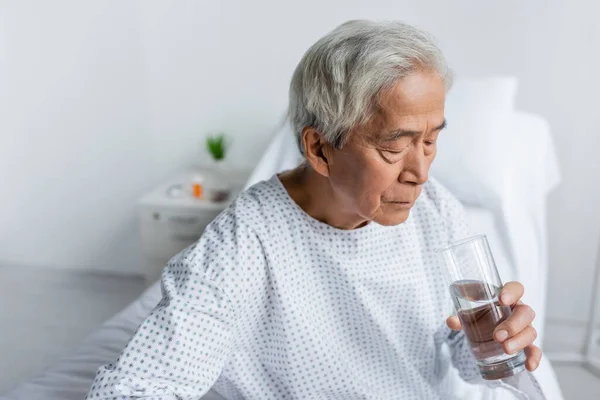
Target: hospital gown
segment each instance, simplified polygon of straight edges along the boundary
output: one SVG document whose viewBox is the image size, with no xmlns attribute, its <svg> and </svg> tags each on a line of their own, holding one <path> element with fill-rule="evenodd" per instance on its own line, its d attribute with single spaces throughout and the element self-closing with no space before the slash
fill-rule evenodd
<svg viewBox="0 0 600 400">
<path fill-rule="evenodd" d="M 481 379 L 463 333 L 451 332 L 444 322 L 454 309 L 434 251 L 469 234 L 460 203 L 435 180 L 428 181 L 405 223 L 390 227 L 370 223 L 359 229 L 341 230 L 313 219 L 292 200 L 278 178 L 274 176 L 242 193 L 235 202 L 210 224 L 200 240 L 171 260 L 162 275 L 162 300 L 138 329 L 116 362 L 100 368 L 87 399 L 198 399 L 212 388 L 228 399 L 479 399 L 544 399 L 532 375 L 525 371 L 511 380 L 490 382 Z"/>
</svg>

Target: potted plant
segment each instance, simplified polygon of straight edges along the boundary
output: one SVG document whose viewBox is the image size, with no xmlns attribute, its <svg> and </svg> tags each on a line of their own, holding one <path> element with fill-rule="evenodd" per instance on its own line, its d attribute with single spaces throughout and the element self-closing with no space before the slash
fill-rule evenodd
<svg viewBox="0 0 600 400">
<path fill-rule="evenodd" d="M 215 162 L 221 162 L 225 157 L 227 150 L 228 145 L 226 141 L 226 136 L 222 133 L 211 135 L 207 136 L 206 141 L 206 148 L 209 153 L 212 157 Z"/>
<path fill-rule="evenodd" d="M 229 196 L 230 188 L 225 172 L 223 170 L 222 165 L 228 150 L 228 143 L 226 135 L 223 133 L 219 133 L 207 136 L 205 141 L 206 149 L 214 161 L 212 170 L 210 174 L 210 178 L 206 184 L 207 196 L 209 200 L 218 202 L 226 200 Z"/>
</svg>

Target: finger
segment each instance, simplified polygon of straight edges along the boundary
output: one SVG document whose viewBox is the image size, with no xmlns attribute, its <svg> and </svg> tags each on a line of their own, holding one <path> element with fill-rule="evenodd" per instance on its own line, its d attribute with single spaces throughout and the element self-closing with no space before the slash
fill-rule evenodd
<svg viewBox="0 0 600 400">
<path fill-rule="evenodd" d="M 516 305 L 513 311 L 513 314 L 495 328 L 494 337 L 498 342 L 503 342 L 507 339 L 516 335 L 525 329 L 531 324 L 535 317 L 535 313 L 531 307 L 524 304 Z"/>
<path fill-rule="evenodd" d="M 539 366 L 542 356 L 542 350 L 534 345 L 532 345 L 525 348 L 525 352 L 527 359 L 526 363 L 526 367 L 529 371 L 533 371 Z"/>
<path fill-rule="evenodd" d="M 514 282 L 509 282 L 505 284 L 502 288 L 500 292 L 499 298 L 501 304 L 507 306 L 515 304 L 519 300 L 520 300 L 524 293 L 524 288 L 522 284 L 518 282 L 512 281 Z"/>
<path fill-rule="evenodd" d="M 520 332 L 515 336 L 503 342 L 503 346 L 505 353 L 510 354 L 514 354 L 521 350 L 522 350 L 533 344 L 533 343 L 537 336 L 537 331 L 531 326 L 529 326 Z"/>
<path fill-rule="evenodd" d="M 446 321 L 448 327 L 453 330 L 460 330 L 462 329 L 462 325 L 458 317 L 456 316 L 450 316 Z"/>
<path fill-rule="evenodd" d="M 513 310 L 517 307 L 517 306 L 525 304 L 520 300 L 518 301 L 514 304 L 510 306 L 512 311 Z"/>
</svg>

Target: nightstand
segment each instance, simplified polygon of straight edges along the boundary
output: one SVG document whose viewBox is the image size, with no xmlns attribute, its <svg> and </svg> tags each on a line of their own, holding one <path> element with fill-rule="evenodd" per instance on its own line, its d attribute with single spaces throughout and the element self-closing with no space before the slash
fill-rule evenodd
<svg viewBox="0 0 600 400">
<path fill-rule="evenodd" d="M 215 202 L 193 198 L 190 188 L 192 172 L 184 172 L 168 182 L 159 186 L 141 198 L 138 203 L 138 208 L 142 250 L 145 262 L 144 273 L 148 286 L 160 278 L 161 272 L 171 258 L 182 250 L 194 243 L 199 239 L 208 224 L 231 203 L 242 187 L 244 181 L 233 182 L 232 192 L 227 200 L 223 202 Z M 238 179 L 244 173 L 238 173 Z"/>
</svg>

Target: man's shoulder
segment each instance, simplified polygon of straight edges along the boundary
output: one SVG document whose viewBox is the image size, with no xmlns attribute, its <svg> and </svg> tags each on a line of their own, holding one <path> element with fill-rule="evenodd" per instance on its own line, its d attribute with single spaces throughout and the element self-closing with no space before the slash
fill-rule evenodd
<svg viewBox="0 0 600 400">
<path fill-rule="evenodd" d="M 265 257 L 262 239 L 266 238 L 268 223 L 264 218 L 268 211 L 265 207 L 265 201 L 269 201 L 271 186 L 267 180 L 259 183 L 239 194 L 236 199 L 207 226 L 199 240 L 173 258 L 169 264 L 167 274 L 177 279 L 181 273 L 190 270 L 214 282 L 226 293 L 234 299 L 236 304 L 241 302 L 247 293 L 239 289 L 249 286 L 260 287 L 263 278 L 265 269 Z"/>
<path fill-rule="evenodd" d="M 209 226 L 211 229 L 228 227 L 232 229 L 257 230 L 267 222 L 269 215 L 269 209 L 276 207 L 280 195 L 279 189 L 272 180 L 261 181 L 241 192 L 236 198 Z"/>
</svg>

